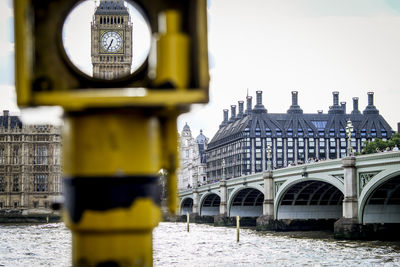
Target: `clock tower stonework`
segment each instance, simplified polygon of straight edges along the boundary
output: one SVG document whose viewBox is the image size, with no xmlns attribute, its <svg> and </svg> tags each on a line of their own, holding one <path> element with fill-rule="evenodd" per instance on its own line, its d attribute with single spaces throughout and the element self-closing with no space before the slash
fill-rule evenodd
<svg viewBox="0 0 400 267">
<path fill-rule="evenodd" d="M 91 25 L 91 54 L 93 69 L 93 77 L 97 78 L 110 80 L 115 79 L 129 75 L 131 73 L 132 57 L 132 25 L 130 16 L 124 0 L 100 0 L 100 4 L 96 8 Z"/>
</svg>

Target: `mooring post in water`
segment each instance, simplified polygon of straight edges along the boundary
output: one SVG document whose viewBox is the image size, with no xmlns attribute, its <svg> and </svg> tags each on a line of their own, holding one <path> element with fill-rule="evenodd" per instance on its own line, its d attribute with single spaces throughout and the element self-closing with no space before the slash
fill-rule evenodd
<svg viewBox="0 0 400 267">
<path fill-rule="evenodd" d="M 237 238 L 237 242 L 239 242 L 239 236 L 240 222 L 240 217 L 238 216 L 236 216 L 236 227 L 237 225 L 236 230 Z"/>
<path fill-rule="evenodd" d="M 189 232 L 189 225 L 190 217 L 189 219 L 189 214 L 187 211 L 186 215 L 187 223 L 187 232 Z"/>
</svg>

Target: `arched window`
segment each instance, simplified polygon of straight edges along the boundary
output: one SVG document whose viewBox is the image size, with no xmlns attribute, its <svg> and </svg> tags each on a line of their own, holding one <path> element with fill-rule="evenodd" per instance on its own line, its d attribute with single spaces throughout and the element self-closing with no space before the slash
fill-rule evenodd
<svg viewBox="0 0 400 267">
<path fill-rule="evenodd" d="M 100 17 L 100 24 L 102 24 L 103 20 L 102 21 L 102 17 Z"/>
</svg>

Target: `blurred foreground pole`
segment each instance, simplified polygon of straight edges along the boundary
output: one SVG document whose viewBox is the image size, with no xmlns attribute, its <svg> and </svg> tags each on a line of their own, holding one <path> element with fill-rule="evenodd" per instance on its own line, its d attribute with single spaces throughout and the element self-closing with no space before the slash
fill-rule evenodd
<svg viewBox="0 0 400 267">
<path fill-rule="evenodd" d="M 98 266 L 104 264 L 108 266 L 152 266 L 152 231 L 161 219 L 160 202 L 160 194 L 157 174 L 161 165 L 160 124 L 156 116 L 134 109 L 116 110 L 69 113 L 66 120 L 64 142 L 64 171 L 66 176 L 64 180 L 65 204 L 67 213 L 64 217 L 67 226 L 72 230 L 73 244 L 73 265 L 78 266 Z"/>
<path fill-rule="evenodd" d="M 58 105 L 64 108 L 65 116 L 63 134 L 63 160 L 65 208 L 63 212 L 64 221 L 72 232 L 72 266 L 152 266 L 152 232 L 161 219 L 159 179 L 158 174 L 162 168 L 168 174 L 168 205 L 170 213 L 175 213 L 177 208 L 177 191 L 176 170 L 178 166 L 177 143 L 177 116 L 189 110 L 191 103 L 207 103 L 209 82 L 207 38 L 207 0 L 174 1 L 154 0 L 134 0 L 145 12 L 155 41 L 151 51 L 156 51 L 154 66 L 147 60 L 138 70 L 123 78 L 114 80 L 102 80 L 85 75 L 68 60 L 65 52 L 61 30 L 67 15 L 81 1 L 77 0 L 46 1 L 42 0 L 14 0 L 15 54 L 15 65 L 17 100 L 19 107 L 29 107 Z"/>
</svg>

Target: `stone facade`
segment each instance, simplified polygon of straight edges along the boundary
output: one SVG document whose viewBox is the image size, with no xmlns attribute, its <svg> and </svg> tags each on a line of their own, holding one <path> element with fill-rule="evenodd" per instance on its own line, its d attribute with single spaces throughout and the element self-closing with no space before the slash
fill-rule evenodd
<svg viewBox="0 0 400 267">
<path fill-rule="evenodd" d="M 197 185 L 207 183 L 205 154 L 205 150 L 207 147 L 208 142 L 208 138 L 203 135 L 202 130 L 196 138 L 193 138 L 190 128 L 186 123 L 179 137 L 179 144 L 180 166 L 178 170 L 178 188 L 181 190 L 189 188 L 196 187 Z"/>
<path fill-rule="evenodd" d="M 0 210 L 5 211 L 18 211 L 24 214 L 33 214 L 38 213 L 42 214 L 51 213 L 51 205 L 55 198 L 61 196 L 61 144 L 60 127 L 49 125 L 23 125 L 18 116 L 10 116 L 9 111 L 3 111 L 3 116 L 0 116 Z"/>
<path fill-rule="evenodd" d="M 116 79 L 130 74 L 132 62 L 132 24 L 130 16 L 124 0 L 116 0 L 112 1 L 108 0 L 101 0 L 99 5 L 96 9 L 91 26 L 91 50 L 93 70 L 93 77 L 109 80 Z"/>
</svg>

